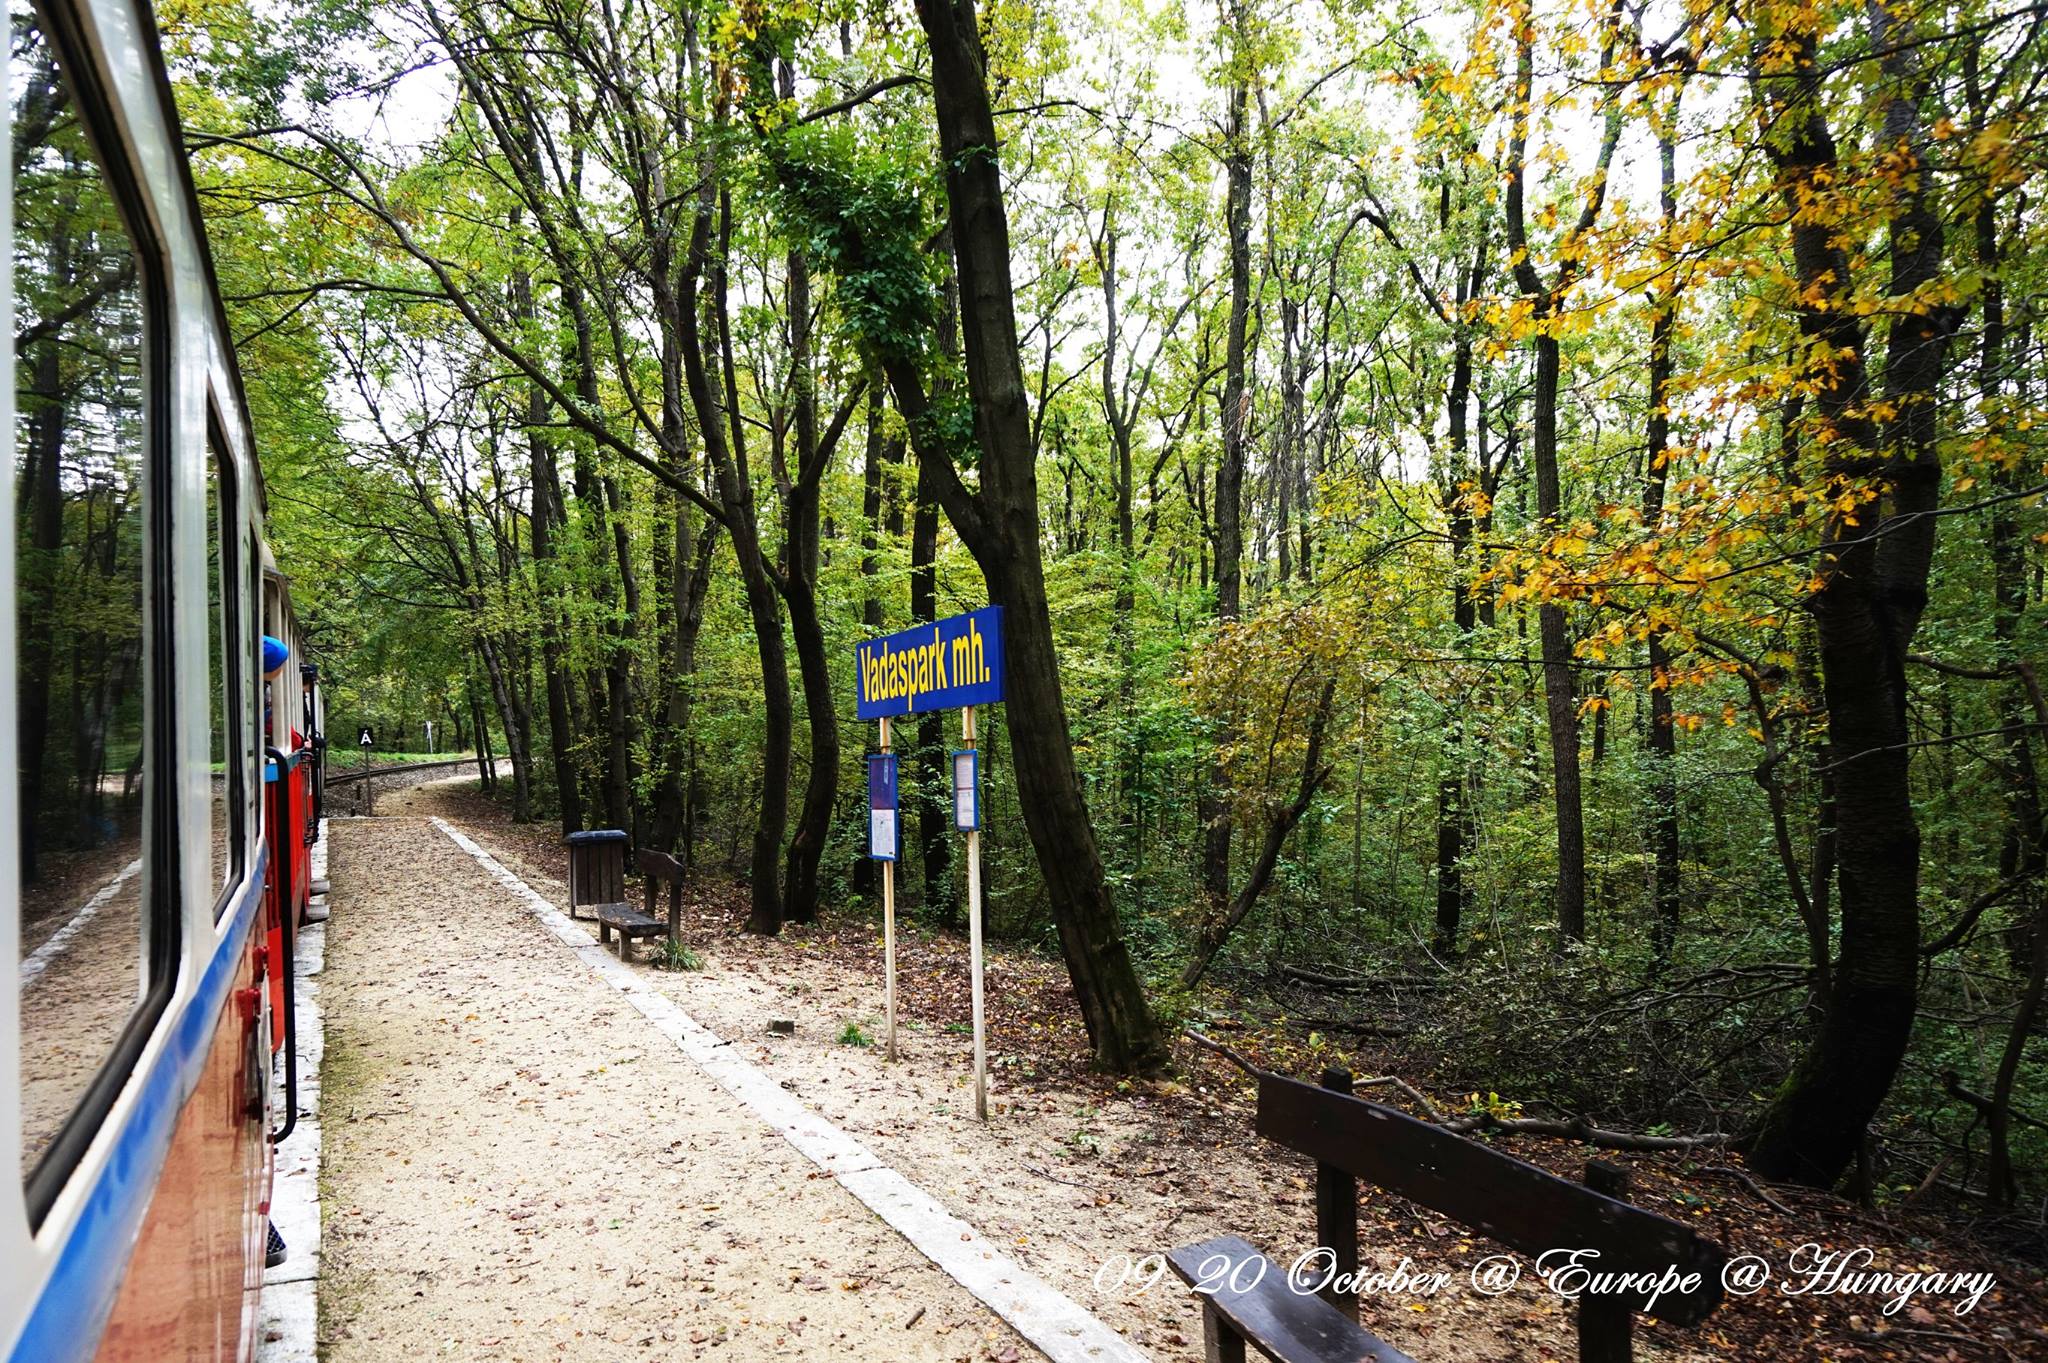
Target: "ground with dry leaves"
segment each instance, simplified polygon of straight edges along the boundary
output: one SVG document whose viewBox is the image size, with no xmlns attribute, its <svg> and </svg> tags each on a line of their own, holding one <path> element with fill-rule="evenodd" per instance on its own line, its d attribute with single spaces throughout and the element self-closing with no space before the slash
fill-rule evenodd
<svg viewBox="0 0 2048 1363">
<path fill-rule="evenodd" d="M 972 1119 L 965 944 L 952 936 L 907 929 L 900 942 L 899 1063 L 882 1061 L 881 953 L 877 923 L 855 910 L 768 942 L 739 932 L 745 897 L 728 884 L 693 886 L 684 935 L 705 960 L 702 969 L 671 973 L 644 966 L 649 979 L 812 1105 L 1159 1360 L 1200 1358 L 1199 1313 L 1171 1278 L 1142 1291 L 1113 1285 L 1121 1263 L 1217 1234 L 1238 1233 L 1289 1259 L 1314 1245 L 1311 1169 L 1250 1135 L 1250 1085 L 1230 1065 L 1187 1045 L 1174 1083 L 1132 1085 L 1093 1075 L 1058 960 L 996 946 L 988 958 L 993 1115 L 986 1129 Z M 1972 1314 L 1958 1318 L 1937 1300 L 1887 1316 L 1871 1298 L 1759 1296 L 1733 1299 L 1704 1327 L 1681 1331 L 1638 1322 L 1641 1359 L 2031 1359 L 2048 1355 L 2048 1298 L 2033 1271 L 1945 1237 L 1939 1224 L 1885 1219 L 1813 1193 L 1767 1192 L 1791 1214 L 1772 1209 L 1719 1157 L 1601 1155 L 1631 1165 L 1639 1204 L 1699 1226 L 1735 1253 L 1760 1253 L 1778 1262 L 1803 1242 L 1875 1249 L 1879 1267 L 1993 1268 L 2001 1285 Z M 1498 1300 L 1472 1291 L 1463 1272 L 1491 1249 L 1444 1220 L 1371 1188 L 1361 1190 L 1362 1241 L 1372 1262 L 1452 1272 L 1451 1287 L 1434 1297 L 1380 1296 L 1363 1304 L 1368 1327 L 1427 1360 L 1543 1360 L 1575 1357 L 1569 1308 L 1528 1281 Z M 408 809 L 450 816 L 545 895 L 565 903 L 560 836 L 541 826 L 513 826 L 469 781 L 426 784 L 404 798 Z M 1398 1056 L 1308 1047 L 1301 1035 L 1278 1031 L 1231 1038 L 1271 1067 L 1304 1075 L 1333 1060 L 1368 1075 L 1398 1068 Z M 1508 1148 L 1565 1176 L 1577 1176 L 1590 1152 L 1566 1142 L 1528 1139 Z M 984 1339 L 963 1357 L 1001 1357 L 1013 1344 Z M 842 1044 L 849 1023 L 877 1045 Z M 793 1037 L 767 1031 L 777 1017 L 796 1023 Z M 659 1044 L 642 1023 L 643 1046 Z"/>
</svg>

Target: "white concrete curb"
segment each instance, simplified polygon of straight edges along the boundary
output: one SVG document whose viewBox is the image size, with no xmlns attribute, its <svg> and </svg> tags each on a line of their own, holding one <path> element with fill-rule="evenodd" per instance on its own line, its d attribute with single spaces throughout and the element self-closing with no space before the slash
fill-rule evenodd
<svg viewBox="0 0 2048 1363">
<path fill-rule="evenodd" d="M 275 1149 L 270 1217 L 287 1244 L 287 1261 L 264 1274 L 257 1329 L 257 1363 L 317 1363 L 317 1289 L 321 1266 L 320 1153 L 320 1079 L 324 1048 L 324 1029 L 319 998 L 327 923 L 302 924 L 294 943 L 299 1118 L 291 1136 Z M 311 876 L 316 881 L 327 877 L 327 821 L 322 819 L 310 856 Z M 282 1095 L 283 1079 L 280 1063 L 273 1090 Z"/>
<path fill-rule="evenodd" d="M 556 937 L 724 1088 L 909 1241 L 911 1245 L 1004 1319 L 1055 1363 L 1147 1363 L 1147 1356 L 1082 1307 L 1009 1258 L 856 1140 L 805 1106 L 664 995 L 649 987 L 575 922 L 453 825 L 436 816 L 430 821 L 487 870 Z"/>
<path fill-rule="evenodd" d="M 21 961 L 18 974 L 19 988 L 26 990 L 92 921 L 104 906 L 112 900 L 123 885 L 141 869 L 141 859 L 137 858 L 128 863 L 114 878 L 102 887 L 61 927 L 42 944 Z"/>
</svg>

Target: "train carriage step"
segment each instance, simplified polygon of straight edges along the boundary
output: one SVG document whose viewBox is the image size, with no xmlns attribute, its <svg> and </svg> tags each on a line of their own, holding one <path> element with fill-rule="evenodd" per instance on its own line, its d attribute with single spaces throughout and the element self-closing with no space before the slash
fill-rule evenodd
<svg viewBox="0 0 2048 1363">
<path fill-rule="evenodd" d="M 274 1268 L 286 1263 L 288 1256 L 288 1247 L 273 1222 L 267 1225 L 265 1268 Z"/>
</svg>

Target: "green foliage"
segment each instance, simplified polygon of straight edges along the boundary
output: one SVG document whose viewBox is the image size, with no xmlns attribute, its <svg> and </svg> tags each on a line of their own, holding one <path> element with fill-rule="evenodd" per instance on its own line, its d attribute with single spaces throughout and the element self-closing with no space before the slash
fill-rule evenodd
<svg viewBox="0 0 2048 1363">
<path fill-rule="evenodd" d="M 929 188 L 893 158 L 862 148 L 848 124 L 792 126 L 770 140 L 767 154 L 775 169 L 775 200 L 799 234 L 795 242 L 811 260 L 834 274 L 839 305 L 852 338 L 880 358 L 924 365 L 938 312 L 930 257 L 920 249 L 932 226 L 925 210 Z"/>
<path fill-rule="evenodd" d="M 1835 472 L 1811 394 L 1837 357 L 1804 333 L 1783 198 L 1759 115 L 1752 32 L 1820 25 L 1821 91 L 1848 172 L 1804 209 L 1845 245 L 1873 358 L 1895 323 L 1960 308 L 1934 413 L 1945 481 L 1925 617 L 1910 651 L 1967 669 L 1908 673 L 1924 941 L 1969 923 L 1925 968 L 1919 1029 L 1881 1130 L 1902 1166 L 1980 1165 L 1985 1134 L 1941 1076 L 1981 1092 L 1999 1073 L 2043 895 L 2024 859 L 2013 773 L 2044 758 L 2016 663 L 2041 656 L 2042 364 L 2032 302 L 2048 273 L 2039 115 L 2012 102 L 2042 68 L 2012 17 L 1967 4 L 1926 37 L 1914 101 L 1929 161 L 1905 174 L 1863 7 L 1838 4 L 1699 17 L 1685 62 L 1631 38 L 1605 69 L 1580 11 L 1477 4 L 1428 15 L 1392 1 L 1331 7 L 1177 7 L 990 4 L 980 11 L 998 117 L 1046 587 L 1075 759 L 1125 937 L 1170 1025 L 1219 998 L 1173 983 L 1220 910 L 1203 883 L 1204 819 L 1229 811 L 1234 891 L 1299 791 L 1317 722 L 1328 768 L 1206 984 L 1286 1011 L 1285 968 L 1438 981 L 1411 1013 L 1406 1059 L 1492 1108 L 1545 1104 L 1673 1130 L 1740 1128 L 1799 1056 L 1818 1010 L 1800 905 L 1825 862 L 1833 792 L 1825 678 L 1809 608 L 1826 516 L 1868 516 L 1886 486 Z M 335 729 L 485 723 L 500 751 L 523 729 L 535 817 L 561 810 L 554 748 L 591 823 L 624 750 L 627 821 L 668 831 L 704 877 L 745 868 L 763 783 L 761 644 L 722 527 L 632 456 L 715 498 L 702 453 L 706 417 L 747 443 L 748 510 L 778 571 L 807 564 L 843 743 L 823 866 L 827 913 L 859 913 L 863 733 L 852 721 L 853 642 L 909 623 L 919 481 L 883 368 L 909 368 L 930 392 L 929 435 L 976 484 L 978 440 L 950 308 L 945 198 L 918 30 L 899 12 L 687 5 L 623 15 L 625 48 L 567 13 L 556 51 L 530 52 L 516 15 L 486 4 L 449 18 L 479 88 L 522 90 L 547 144 L 534 163 L 452 79 L 408 136 L 236 138 L 298 102 L 345 128 L 372 123 L 341 92 L 387 75 L 410 94 L 441 77 L 397 74 L 415 55 L 345 9 L 218 4 L 171 24 L 183 110 L 193 151 L 266 472 L 271 537 L 331 674 Z M 981 714 L 989 929 L 1010 942 L 1059 951 L 1001 712 Z M 1588 941 L 1557 941 L 1558 829 L 1538 639 L 1544 607 L 1566 613 L 1588 844 Z M 1541 317 L 1515 279 L 1502 225 L 1516 37 L 1526 19 L 1540 59 L 1526 170 L 1532 256 L 1584 266 L 1560 314 Z M 817 479 L 816 553 L 778 559 L 798 479 L 791 254 L 808 269 L 810 373 L 822 423 L 850 414 Z M 1233 320 L 1219 156 L 1242 145 L 1254 161 L 1244 410 L 1222 410 Z M 1217 621 L 1217 470 L 1229 420 L 1247 430 L 1243 618 Z M 1939 199 L 1943 279 L 1910 299 L 1886 291 L 1891 214 L 1924 181 Z M 1531 348 L 1540 333 L 1561 342 L 1560 516 L 1537 515 Z M 1680 827 L 1678 940 L 1660 960 L 1650 806 L 1668 777 Z M 693 268 L 716 403 L 700 413 L 674 373 L 674 291 Z M 942 517 L 928 570 L 939 615 L 986 601 L 981 573 Z M 928 886 L 915 846 L 896 871 L 902 911 L 949 920 L 960 867 Z M 1626 125 L 1598 222 L 1575 233 L 1606 117 Z M 680 556 L 706 543 L 700 625 L 686 657 L 676 622 Z M 897 725 L 910 836 L 933 790 L 911 724 Z M 2048 1083 L 2039 1031 L 2018 1043 L 2016 1105 L 2038 1115 Z M 1657 411 L 1645 367 L 1657 309 L 1675 319 L 1670 388 Z M 1660 505 L 1647 511 L 1650 418 L 1669 419 Z M 1439 893 L 1454 878 L 1468 891 L 1453 941 L 1435 941 Z M 1659 202 L 1656 139 L 1677 130 L 1672 213 Z M 2034 1194 L 2048 1151 L 2023 1122 L 2012 1139 Z M 618 50 L 679 56 L 597 82 Z M 1667 696 L 1677 737 L 1668 764 L 1648 740 Z M 1343 994 L 1307 1006 L 1333 1046 Z M 808 716 L 799 708 L 791 770 L 808 776 Z M 1984 49 L 1975 91 L 1961 73 L 1965 40 Z M 2007 348 L 1987 350 L 1997 289 Z M 1650 674 L 1653 635 L 1674 661 Z"/>
<path fill-rule="evenodd" d="M 686 943 L 665 939 L 656 960 L 658 968 L 670 971 L 696 971 L 702 969 L 705 963 L 701 954 Z"/>
</svg>

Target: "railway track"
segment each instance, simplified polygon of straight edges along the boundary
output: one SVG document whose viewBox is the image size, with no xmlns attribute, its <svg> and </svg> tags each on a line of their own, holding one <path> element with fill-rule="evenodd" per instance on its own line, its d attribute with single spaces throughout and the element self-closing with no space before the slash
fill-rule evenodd
<svg viewBox="0 0 2048 1363">
<path fill-rule="evenodd" d="M 323 783 L 329 788 L 362 780 L 406 773 L 454 767 L 475 767 L 479 761 L 473 754 L 466 757 L 431 762 L 358 768 L 344 771 L 330 767 Z"/>
</svg>

